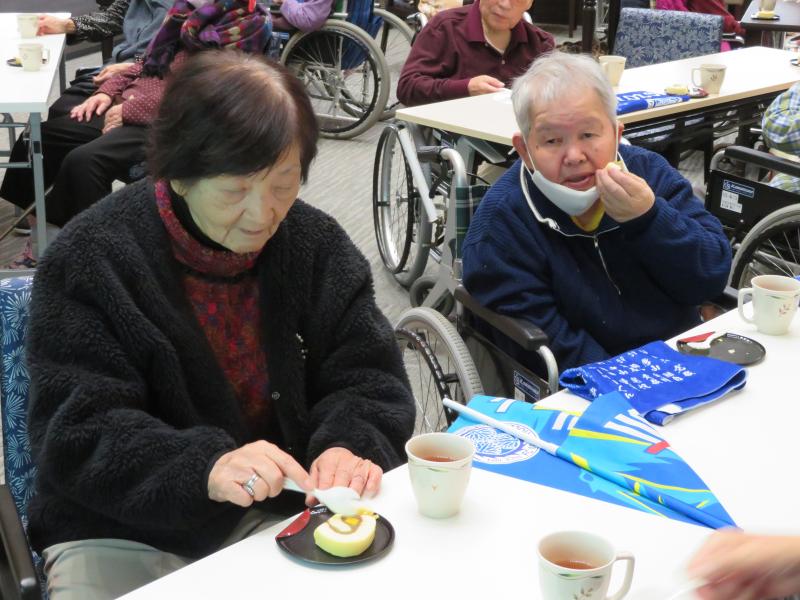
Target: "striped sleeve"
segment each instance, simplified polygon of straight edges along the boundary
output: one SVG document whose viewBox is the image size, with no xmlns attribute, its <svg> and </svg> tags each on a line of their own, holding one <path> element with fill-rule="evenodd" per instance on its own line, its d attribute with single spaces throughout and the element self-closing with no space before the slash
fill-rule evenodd
<svg viewBox="0 0 800 600">
<path fill-rule="evenodd" d="M 766 110 L 763 119 L 762 126 L 764 139 L 769 147 L 792 154 L 800 155 L 800 83 L 796 83 L 788 90 L 779 95 Z"/>
<path fill-rule="evenodd" d="M 105 10 L 97 11 L 89 14 L 72 17 L 77 32 L 68 36 L 68 43 L 74 43 L 85 40 L 99 42 L 106 38 L 121 34 L 123 21 L 131 0 L 114 0 Z"/>
</svg>

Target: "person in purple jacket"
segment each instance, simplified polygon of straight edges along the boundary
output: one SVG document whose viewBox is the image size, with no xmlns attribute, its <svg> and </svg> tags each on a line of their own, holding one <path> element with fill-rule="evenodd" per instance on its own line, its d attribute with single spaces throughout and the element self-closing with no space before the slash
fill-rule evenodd
<svg viewBox="0 0 800 600">
<path fill-rule="evenodd" d="M 533 5 L 533 0 L 476 0 L 473 4 L 440 12 L 420 31 L 402 70 L 397 86 L 397 98 L 403 104 L 411 106 L 494 92 L 504 89 L 516 77 L 523 74 L 530 64 L 540 55 L 554 48 L 554 36 L 522 20 L 523 14 Z"/>
<path fill-rule="evenodd" d="M 726 284 L 731 264 L 731 251 L 718 220 L 694 197 L 691 184 L 658 155 L 648 150 L 618 143 L 624 127 L 616 119 L 616 96 L 597 63 L 588 56 L 555 53 L 538 59 L 514 84 L 512 99 L 519 130 L 512 139 L 520 158 L 486 194 L 471 222 L 463 250 L 464 285 L 479 302 L 497 312 L 530 321 L 546 332 L 560 369 L 598 361 L 654 340 L 668 338 L 701 322 L 698 305 L 721 294 Z M 522 361 L 535 367 L 533 357 L 518 356 Z"/>
</svg>

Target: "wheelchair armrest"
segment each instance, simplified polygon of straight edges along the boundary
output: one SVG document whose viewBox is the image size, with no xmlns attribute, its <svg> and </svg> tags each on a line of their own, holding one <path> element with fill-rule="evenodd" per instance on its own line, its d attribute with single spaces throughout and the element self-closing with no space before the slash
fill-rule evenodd
<svg viewBox="0 0 800 600">
<path fill-rule="evenodd" d="M 723 33 L 722 40 L 733 44 L 744 46 L 745 42 L 743 37 L 734 33 Z"/>
<path fill-rule="evenodd" d="M 540 347 L 548 344 L 549 340 L 547 336 L 540 328 L 525 320 L 498 314 L 480 304 L 463 286 L 459 285 L 454 292 L 455 299 L 471 312 L 511 339 L 526 351 L 536 351 Z"/>
<path fill-rule="evenodd" d="M 800 163 L 781 158 L 764 152 L 741 146 L 729 146 L 724 152 L 725 157 L 750 163 L 763 168 L 782 173 L 795 177 L 800 177 Z"/>
<path fill-rule="evenodd" d="M 38 580 L 33 564 L 31 553 L 13 498 L 7 485 L 0 485 L 0 536 L 2 540 L 4 556 L 2 558 L 7 564 L 8 571 L 14 581 L 6 583 L 13 586 L 22 599 L 41 599 Z"/>
</svg>

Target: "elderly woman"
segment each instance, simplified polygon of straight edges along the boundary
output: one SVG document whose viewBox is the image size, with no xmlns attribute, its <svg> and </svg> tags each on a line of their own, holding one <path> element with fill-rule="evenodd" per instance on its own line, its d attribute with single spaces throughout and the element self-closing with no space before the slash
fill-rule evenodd
<svg viewBox="0 0 800 600">
<path fill-rule="evenodd" d="M 116 597 L 270 524 L 302 506 L 302 499 L 281 491 L 286 476 L 306 490 L 344 485 L 369 496 L 378 491 L 383 471 L 403 462 L 403 445 L 413 430 L 414 406 L 392 329 L 375 304 L 369 266 L 338 223 L 296 198 L 316 151 L 317 131 L 312 108 L 299 80 L 266 59 L 233 51 L 208 51 L 191 56 L 170 82 L 150 134 L 149 167 L 153 177 L 120 190 L 75 218 L 47 249 L 34 281 L 28 349 L 32 385 L 29 430 L 38 471 L 35 494 L 29 505 L 31 544 L 43 554 L 51 600 Z"/>
<path fill-rule="evenodd" d="M 151 41 L 144 61 L 104 81 L 92 95 L 65 115 L 49 119 L 42 126 L 45 188 L 52 186 L 46 197 L 46 217 L 51 226 L 62 227 L 74 216 L 109 193 L 114 179 L 129 180 L 131 168 L 143 162 L 147 127 L 154 118 L 169 74 L 179 67 L 188 54 L 212 48 L 234 48 L 262 54 L 272 38 L 268 10 L 260 3 L 250 12 L 246 0 L 223 0 L 197 8 L 185 0 L 177 0 L 159 31 Z M 33 180 L 28 169 L 16 169 L 8 172 L 0 189 L 0 196 L 23 209 L 34 202 Z M 27 142 L 21 137 L 12 149 L 11 160 L 27 160 Z M 33 267 L 29 250 L 19 261 L 21 267 Z"/>
<path fill-rule="evenodd" d="M 476 0 L 472 4 L 442 11 L 434 17 L 418 35 L 402 70 L 397 86 L 397 98 L 405 105 L 411 106 L 494 92 L 505 88 L 515 78 L 521 75 L 538 56 L 555 48 L 552 35 L 524 21 L 523 14 L 533 5 L 533 0 Z"/>
<path fill-rule="evenodd" d="M 624 127 L 616 118 L 616 96 L 598 64 L 587 56 L 556 53 L 538 59 L 514 85 L 512 99 L 519 130 L 512 138 L 520 159 L 487 193 L 471 222 L 463 251 L 464 284 L 482 304 L 500 313 L 528 320 L 545 331 L 561 369 L 601 360 L 654 340 L 666 339 L 701 322 L 698 306 L 722 293 L 731 265 L 731 250 L 718 220 L 694 196 L 691 184 L 659 155 L 641 148 L 618 144 Z M 523 357 L 530 364 L 535 357 Z"/>
</svg>

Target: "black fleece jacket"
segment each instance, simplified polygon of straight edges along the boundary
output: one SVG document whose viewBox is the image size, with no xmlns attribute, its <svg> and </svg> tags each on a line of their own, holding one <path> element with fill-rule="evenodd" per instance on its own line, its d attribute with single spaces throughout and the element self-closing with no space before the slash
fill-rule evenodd
<svg viewBox="0 0 800 600">
<path fill-rule="evenodd" d="M 182 288 L 180 264 L 173 258 L 169 238 L 157 212 L 151 181 L 142 181 L 118 191 L 72 220 L 48 249 L 34 278 L 27 360 L 32 378 L 29 431 L 38 471 L 35 494 L 29 504 L 30 538 L 37 551 L 55 543 L 90 538 L 121 538 L 143 542 L 169 552 L 197 558 L 215 550 L 241 516 L 243 509 L 207 498 L 207 470 L 218 455 L 250 441 L 232 386 L 226 381 Z M 403 463 L 403 446 L 413 429 L 414 405 L 392 329 L 375 304 L 369 265 L 338 224 L 320 211 L 298 200 L 257 260 L 271 396 L 285 449 L 306 466 L 327 447 L 343 446 L 387 469 Z"/>
</svg>

